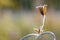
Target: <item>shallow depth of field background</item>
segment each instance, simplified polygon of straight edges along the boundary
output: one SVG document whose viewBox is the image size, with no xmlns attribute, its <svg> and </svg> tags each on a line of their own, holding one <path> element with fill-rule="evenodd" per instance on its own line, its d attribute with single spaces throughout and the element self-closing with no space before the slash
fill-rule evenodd
<svg viewBox="0 0 60 40">
<path fill-rule="evenodd" d="M 32 0 L 0 0 L 0 40 L 18 40 L 24 36 L 30 33 L 33 33 L 34 32 L 33 28 L 35 27 L 39 27 L 42 23 L 40 22 L 42 21 L 41 16 L 42 18 L 41 13 L 40 15 L 38 11 L 34 6 L 34 2 L 36 1 Z M 45 0 L 47 5 L 49 5 L 47 7 L 47 11 L 45 25 L 44 30 L 47 31 L 51 31 L 55 33 L 57 38 L 57 40 L 60 40 L 60 0 Z"/>
</svg>

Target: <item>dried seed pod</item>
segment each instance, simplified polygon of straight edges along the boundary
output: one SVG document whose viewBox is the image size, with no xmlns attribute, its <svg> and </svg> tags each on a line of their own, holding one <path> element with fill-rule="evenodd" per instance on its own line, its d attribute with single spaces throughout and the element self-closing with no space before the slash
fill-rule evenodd
<svg viewBox="0 0 60 40">
<path fill-rule="evenodd" d="M 35 7 L 39 9 L 37 10 L 43 15 L 47 14 L 46 13 L 47 7 L 47 5 L 42 5 L 44 6 L 39 6 Z"/>
<path fill-rule="evenodd" d="M 40 7 L 39 9 L 38 7 L 38 11 L 43 15 L 44 15 L 43 8 L 44 7 Z"/>
</svg>

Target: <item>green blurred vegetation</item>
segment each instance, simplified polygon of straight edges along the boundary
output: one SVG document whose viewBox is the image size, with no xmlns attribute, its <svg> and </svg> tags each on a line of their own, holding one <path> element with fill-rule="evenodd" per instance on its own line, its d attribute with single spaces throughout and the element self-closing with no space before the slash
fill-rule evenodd
<svg viewBox="0 0 60 40">
<path fill-rule="evenodd" d="M 9 8 L 14 9 L 20 9 L 22 7 L 27 9 L 31 9 L 32 7 L 31 8 L 32 2 L 32 0 L 0 0 L 0 8 L 7 8 L 11 9 Z"/>
<path fill-rule="evenodd" d="M 15 8 L 15 9 L 20 7 L 19 1 L 17 0 L 0 0 L 0 8 Z"/>
<path fill-rule="evenodd" d="M 0 8 L 4 8 L 15 9 L 19 9 L 24 8 L 22 9 L 27 9 L 31 10 L 34 4 L 34 1 L 36 0 L 0 0 Z M 45 3 L 49 5 L 54 7 L 55 9 L 59 10 L 60 8 L 60 0 L 44 0 Z"/>
</svg>

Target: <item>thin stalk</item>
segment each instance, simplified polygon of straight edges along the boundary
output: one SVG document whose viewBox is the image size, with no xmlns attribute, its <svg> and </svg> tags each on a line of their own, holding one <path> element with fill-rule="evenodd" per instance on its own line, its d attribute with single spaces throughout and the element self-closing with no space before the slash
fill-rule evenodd
<svg viewBox="0 0 60 40">
<path fill-rule="evenodd" d="M 42 18 L 42 26 L 40 26 L 40 30 L 43 30 L 45 21 L 46 15 L 43 15 Z"/>
</svg>

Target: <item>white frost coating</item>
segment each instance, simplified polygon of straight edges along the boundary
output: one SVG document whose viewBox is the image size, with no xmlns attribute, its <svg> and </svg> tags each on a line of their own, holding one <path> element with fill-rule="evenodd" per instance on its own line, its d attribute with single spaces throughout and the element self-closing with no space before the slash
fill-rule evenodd
<svg viewBox="0 0 60 40">
<path fill-rule="evenodd" d="M 36 8 L 39 8 L 44 6 L 36 6 Z"/>
<path fill-rule="evenodd" d="M 25 36 L 21 39 L 19 40 L 26 40 L 26 38 L 28 38 L 32 36 L 36 36 L 37 38 L 37 40 L 43 36 L 43 35 L 48 34 L 52 36 L 53 38 L 53 40 L 56 40 L 56 37 L 54 33 L 52 32 L 46 31 L 48 32 L 44 32 L 40 34 L 29 34 Z"/>
<path fill-rule="evenodd" d="M 40 34 L 39 35 L 37 38 L 37 40 L 43 36 L 43 35 L 48 34 L 52 36 L 53 38 L 53 40 L 56 40 L 56 37 L 54 33 L 52 32 L 46 31 L 48 32 L 44 32 Z"/>
<path fill-rule="evenodd" d="M 28 38 L 32 36 L 34 36 L 38 37 L 39 35 L 40 34 L 35 34 L 31 33 L 33 34 L 29 34 L 25 36 L 21 39 L 19 40 L 26 40 L 26 38 Z"/>
<path fill-rule="evenodd" d="M 45 5 L 41 6 L 43 5 L 37 6 L 35 7 L 37 8 L 43 7 L 44 9 L 44 6 L 47 6 L 46 3 Z"/>
</svg>

